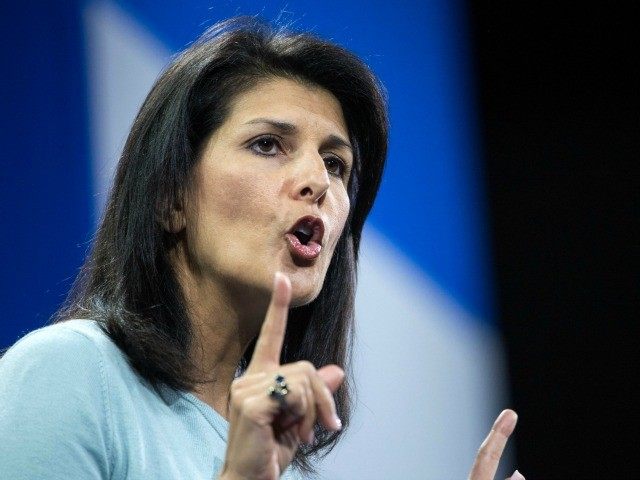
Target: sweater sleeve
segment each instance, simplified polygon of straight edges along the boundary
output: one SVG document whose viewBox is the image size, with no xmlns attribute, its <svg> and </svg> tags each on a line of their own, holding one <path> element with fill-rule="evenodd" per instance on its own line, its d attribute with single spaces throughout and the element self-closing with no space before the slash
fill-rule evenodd
<svg viewBox="0 0 640 480">
<path fill-rule="evenodd" d="M 28 335 L 15 344 L 0 360 L 0 477 L 14 480 L 39 479 L 57 480 L 78 479 L 109 479 L 111 474 L 111 423 L 108 399 L 108 387 L 100 351 L 89 338 L 60 324 L 39 330 Z"/>
</svg>

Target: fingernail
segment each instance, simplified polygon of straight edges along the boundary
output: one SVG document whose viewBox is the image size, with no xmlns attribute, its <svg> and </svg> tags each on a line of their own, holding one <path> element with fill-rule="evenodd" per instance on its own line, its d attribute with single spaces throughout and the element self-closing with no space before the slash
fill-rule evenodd
<svg viewBox="0 0 640 480">
<path fill-rule="evenodd" d="M 504 435 L 509 436 L 514 431 L 518 418 L 517 414 L 512 410 L 506 409 L 499 415 L 494 424 L 494 430 L 500 430 Z"/>
<path fill-rule="evenodd" d="M 342 428 L 342 423 L 340 419 L 337 415 L 334 415 L 334 422 L 336 430 L 337 431 L 341 430 Z"/>
<path fill-rule="evenodd" d="M 516 469 L 512 475 L 506 480 L 526 480 L 524 476 Z"/>
</svg>

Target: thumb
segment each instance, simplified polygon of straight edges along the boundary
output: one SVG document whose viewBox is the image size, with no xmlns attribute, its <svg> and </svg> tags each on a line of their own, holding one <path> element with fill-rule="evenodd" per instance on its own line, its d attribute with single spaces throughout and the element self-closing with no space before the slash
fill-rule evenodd
<svg viewBox="0 0 640 480">
<path fill-rule="evenodd" d="M 336 393 L 335 392 L 343 382 L 345 376 L 345 372 L 341 368 L 336 365 L 327 365 L 317 370 L 318 374 L 332 393 Z"/>
</svg>

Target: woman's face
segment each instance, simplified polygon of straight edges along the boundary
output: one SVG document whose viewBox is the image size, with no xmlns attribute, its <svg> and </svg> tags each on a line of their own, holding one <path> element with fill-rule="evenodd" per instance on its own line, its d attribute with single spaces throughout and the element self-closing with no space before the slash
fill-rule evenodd
<svg viewBox="0 0 640 480">
<path fill-rule="evenodd" d="M 245 302 L 251 303 L 255 294 L 261 299 L 271 290 L 274 273 L 279 270 L 289 275 L 293 287 L 292 306 L 311 302 L 319 293 L 335 247 L 344 227 L 349 211 L 347 187 L 353 159 L 348 133 L 340 104 L 327 90 L 279 77 L 265 81 L 234 99 L 228 118 L 205 143 L 200 161 L 195 168 L 195 179 L 186 210 L 186 265 L 199 285 L 220 292 L 232 292 L 246 295 Z"/>
</svg>

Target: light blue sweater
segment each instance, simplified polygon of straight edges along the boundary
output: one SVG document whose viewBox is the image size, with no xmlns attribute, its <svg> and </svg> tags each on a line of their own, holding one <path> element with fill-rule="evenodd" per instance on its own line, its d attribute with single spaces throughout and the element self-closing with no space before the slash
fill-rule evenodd
<svg viewBox="0 0 640 480">
<path fill-rule="evenodd" d="M 87 320 L 73 320 L 43 328 L 27 335 L 14 345 L 0 360 L 0 479 L 23 480 L 69 480 L 73 479 L 210 480 L 216 478 L 223 464 L 226 447 L 228 424 L 217 412 L 190 393 L 176 392 L 167 388 L 159 392 L 133 370 L 124 355 L 95 322 Z M 289 468 L 281 478 L 286 479 L 300 478 Z"/>
</svg>

